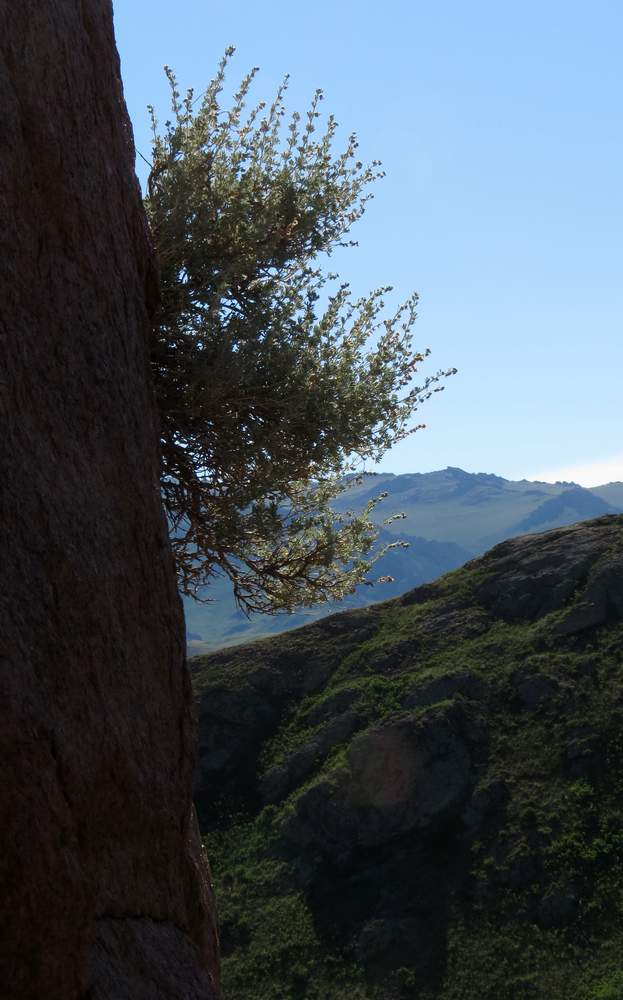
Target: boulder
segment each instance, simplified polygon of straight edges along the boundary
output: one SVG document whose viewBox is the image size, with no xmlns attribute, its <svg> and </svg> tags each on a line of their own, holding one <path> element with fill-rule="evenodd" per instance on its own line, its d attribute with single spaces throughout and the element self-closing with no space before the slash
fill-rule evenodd
<svg viewBox="0 0 623 1000">
<path fill-rule="evenodd" d="M 582 523 L 540 534 L 519 536 L 497 545 L 477 562 L 483 573 L 483 579 L 475 585 L 475 596 L 488 611 L 508 621 L 534 621 L 551 612 L 565 607 L 579 589 L 585 587 L 591 569 L 612 544 L 612 528 L 618 521 L 617 515 L 607 515 L 592 522 Z"/>
<path fill-rule="evenodd" d="M 295 813 L 285 827 L 285 839 L 306 849 L 320 843 L 324 854 L 343 864 L 356 850 L 389 843 L 406 834 L 418 831 L 429 833 L 458 816 L 470 792 L 472 775 L 470 746 L 465 734 L 465 718 L 460 707 L 433 708 L 423 715 L 400 713 L 356 736 L 348 748 L 345 764 L 334 773 L 330 772 L 303 792 L 296 802 Z"/>
<path fill-rule="evenodd" d="M 591 571 L 581 600 L 573 606 L 561 622 L 556 626 L 555 633 L 561 636 L 574 635 L 607 623 L 615 623 L 623 620 L 623 554 L 617 553 L 605 557 Z"/>
</svg>

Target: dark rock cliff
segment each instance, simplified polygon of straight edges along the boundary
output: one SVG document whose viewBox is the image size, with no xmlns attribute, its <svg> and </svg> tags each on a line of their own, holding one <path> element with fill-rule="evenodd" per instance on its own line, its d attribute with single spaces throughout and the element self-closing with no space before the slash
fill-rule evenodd
<svg viewBox="0 0 623 1000">
<path fill-rule="evenodd" d="M 148 371 L 150 252 L 133 166 L 132 140 L 122 94 L 109 0 L 0 0 L 0 87 L 3 121 L 0 143 L 0 513 L 1 551 L 0 806 L 3 845 L 0 854 L 0 995 L 15 1000 L 207 1000 L 217 995 L 216 935 L 208 872 L 191 806 L 194 733 L 180 608 L 158 489 L 157 427 Z"/>
<path fill-rule="evenodd" d="M 623 994 L 623 591 L 623 516 L 609 517 L 504 542 L 457 571 L 384 604 L 338 615 L 298 631 L 191 661 L 200 719 L 201 766 L 195 794 L 211 848 L 221 905 L 225 989 L 239 1000 L 291 998 L 346 1000 L 570 1000 L 618 1000 Z"/>
</svg>

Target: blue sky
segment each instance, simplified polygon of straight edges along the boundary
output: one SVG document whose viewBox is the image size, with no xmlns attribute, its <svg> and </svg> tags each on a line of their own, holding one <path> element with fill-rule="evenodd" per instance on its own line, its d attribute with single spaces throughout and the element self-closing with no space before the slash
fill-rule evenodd
<svg viewBox="0 0 623 1000">
<path fill-rule="evenodd" d="M 168 95 L 162 65 L 171 64 L 183 85 L 199 91 L 207 84 L 226 45 L 237 46 L 229 78 L 233 85 L 253 64 L 261 67 L 254 94 L 270 98 L 283 74 L 291 73 L 290 105 L 304 112 L 316 85 L 325 91 L 325 110 L 334 112 L 345 132 L 357 131 L 363 159 L 381 158 L 387 177 L 377 185 L 375 199 L 353 233 L 361 246 L 342 255 L 338 270 L 360 292 L 390 282 L 401 300 L 414 288 L 421 295 L 416 343 L 433 350 L 426 369 L 455 365 L 460 373 L 417 414 L 428 426 L 388 453 L 381 467 L 394 472 L 427 471 L 449 465 L 516 478 L 571 479 L 591 485 L 623 477 L 621 401 L 623 385 L 623 134 L 621 119 L 623 4 L 612 2 L 441 0 L 387 0 L 382 4 L 319 0 L 310 5 L 282 1 L 116 0 L 115 18 L 125 91 L 138 149 L 149 157 L 148 103 L 153 103 L 166 119 Z"/>
</svg>

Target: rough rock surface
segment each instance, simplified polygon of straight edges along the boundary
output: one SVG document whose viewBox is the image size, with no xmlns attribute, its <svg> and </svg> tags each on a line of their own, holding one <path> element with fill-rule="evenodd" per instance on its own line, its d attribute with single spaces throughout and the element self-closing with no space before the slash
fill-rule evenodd
<svg viewBox="0 0 623 1000">
<path fill-rule="evenodd" d="M 437 832 L 443 824 L 459 814 L 470 792 L 471 758 L 469 740 L 465 738 L 462 713 L 459 707 L 449 711 L 432 709 L 423 715 L 400 714 L 389 716 L 382 723 L 357 736 L 348 746 L 345 765 L 336 776 L 330 776 L 313 784 L 297 798 L 295 812 L 286 827 L 285 838 L 301 849 L 321 843 L 324 856 L 343 864 L 359 847 L 374 847 L 415 831 Z"/>
<path fill-rule="evenodd" d="M 0 996 L 19 1000 L 207 1000 L 217 995 L 216 935 L 208 871 L 190 803 L 194 742 L 189 679 L 184 663 L 182 617 L 158 490 L 157 426 L 148 369 L 149 305 L 153 298 L 150 253 L 133 163 L 132 140 L 122 94 L 109 0 L 0 0 L 0 87 L 3 121 L 0 149 L 0 424 L 0 549 L 2 553 L 0 717 L 0 814 L 3 820 L 0 859 Z"/>
<path fill-rule="evenodd" d="M 577 591 L 586 585 L 589 573 L 611 543 L 611 536 L 606 526 L 617 521 L 617 515 L 609 515 L 591 524 L 602 523 L 602 530 L 586 530 L 586 521 L 541 535 L 520 536 L 495 546 L 481 561 L 481 565 L 488 570 L 485 580 L 477 589 L 477 596 L 486 609 L 508 621 L 534 620 L 565 606 Z"/>
<path fill-rule="evenodd" d="M 196 686 L 199 723 L 199 765 L 195 788 L 195 797 L 201 825 L 206 829 L 219 814 L 219 807 L 263 800 L 263 795 L 256 783 L 256 765 L 262 742 L 275 731 L 288 705 L 300 697 L 322 688 L 356 636 L 362 642 L 374 632 L 374 625 L 369 613 L 356 611 L 327 619 L 305 629 L 305 640 L 299 651 L 295 636 L 266 641 L 213 654 L 210 661 L 213 666 L 209 686 L 202 695 L 200 683 Z M 319 655 L 314 654 L 314 641 L 317 636 Z M 284 787 L 291 784 L 286 778 Z"/>
</svg>

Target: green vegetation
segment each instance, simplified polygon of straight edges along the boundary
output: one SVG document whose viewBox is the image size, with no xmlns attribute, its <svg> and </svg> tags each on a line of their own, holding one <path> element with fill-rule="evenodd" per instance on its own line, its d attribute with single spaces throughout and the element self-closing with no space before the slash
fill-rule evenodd
<svg viewBox="0 0 623 1000">
<path fill-rule="evenodd" d="M 348 234 L 371 196 L 370 185 L 382 175 L 378 161 L 366 166 L 357 159 L 357 139 L 351 134 L 342 152 L 333 152 L 338 125 L 331 114 L 319 132 L 321 92 L 317 90 L 308 113 L 285 115 L 286 79 L 270 103 L 246 107 L 256 68 L 243 79 L 228 110 L 220 102 L 230 49 L 204 94 L 195 101 L 191 90 L 181 99 L 173 73 L 167 70 L 172 96 L 172 118 L 160 133 L 152 108 L 153 154 L 145 205 L 160 265 L 162 299 L 156 317 L 152 369 L 161 418 L 162 492 L 171 527 L 182 592 L 194 595 L 219 572 L 231 580 L 237 602 L 243 609 L 276 612 L 343 597 L 365 578 L 376 556 L 371 551 L 378 532 L 370 518 L 379 498 L 369 498 L 360 513 L 333 510 L 333 501 L 346 490 L 345 475 L 378 458 L 413 430 L 413 414 L 448 372 L 433 374 L 416 387 L 413 376 L 428 353 L 414 350 L 412 333 L 417 295 L 389 314 L 384 303 L 389 286 L 355 299 L 347 284 L 325 268 L 326 259 L 339 247 L 352 245 Z"/>
<path fill-rule="evenodd" d="M 491 565 L 484 561 L 451 574 L 423 592 L 421 603 L 392 601 L 356 614 L 352 630 L 370 618 L 369 636 L 337 651 L 335 633 L 319 625 L 230 653 L 238 665 L 230 677 L 222 664 L 217 684 L 236 686 L 259 670 L 286 670 L 288 643 L 292 643 L 292 662 L 299 662 L 306 643 L 315 668 L 326 656 L 326 679 L 313 690 L 285 698 L 277 721 L 261 742 L 257 756 L 258 781 L 274 768 L 289 767 L 344 712 L 358 713 L 358 733 L 376 732 L 398 720 L 456 719 L 476 748 L 473 792 L 440 862 L 433 853 L 423 866 L 439 863 L 428 921 L 437 928 L 433 956 L 423 968 L 417 962 L 419 938 L 385 965 L 381 945 L 361 960 L 357 906 L 366 922 L 376 868 L 386 911 L 400 895 L 401 879 L 409 880 L 409 846 L 416 833 L 353 861 L 343 860 L 327 879 L 320 856 L 330 844 L 292 841 L 292 824 L 305 822 L 299 805 L 315 791 L 315 810 L 328 808 L 349 775 L 351 734 L 326 747 L 276 802 L 263 808 L 250 798 L 240 817 L 219 824 L 207 837 L 223 927 L 225 998 L 365 998 L 369 1000 L 622 1000 L 623 996 L 623 714 L 623 625 L 619 620 L 563 638 L 556 632 L 575 601 L 583 601 L 584 582 L 570 601 L 535 619 L 511 622 L 495 615 L 475 596 L 487 580 Z M 196 688 L 208 701 L 216 676 L 209 658 L 194 661 Z M 621 535 L 590 571 L 620 556 Z M 331 920 L 351 893 L 353 906 L 340 925 Z M 403 851 L 406 860 L 398 878 L 390 862 Z"/>
<path fill-rule="evenodd" d="M 219 903 L 222 966 L 225 994 L 243 1000 L 256 1000 L 259 995 L 281 1000 L 325 1000 L 336 985 L 355 1000 L 365 1000 L 367 995 L 361 973 L 352 961 L 329 952 L 315 930 L 311 914 L 301 895 L 288 890 L 287 867 L 282 863 L 266 857 L 272 834 L 274 810 L 266 809 L 255 822 L 241 821 L 223 835 L 216 832 L 209 840 L 210 856 L 218 856 L 218 867 L 214 872 Z M 249 905 L 251 892 L 254 905 Z"/>
</svg>

